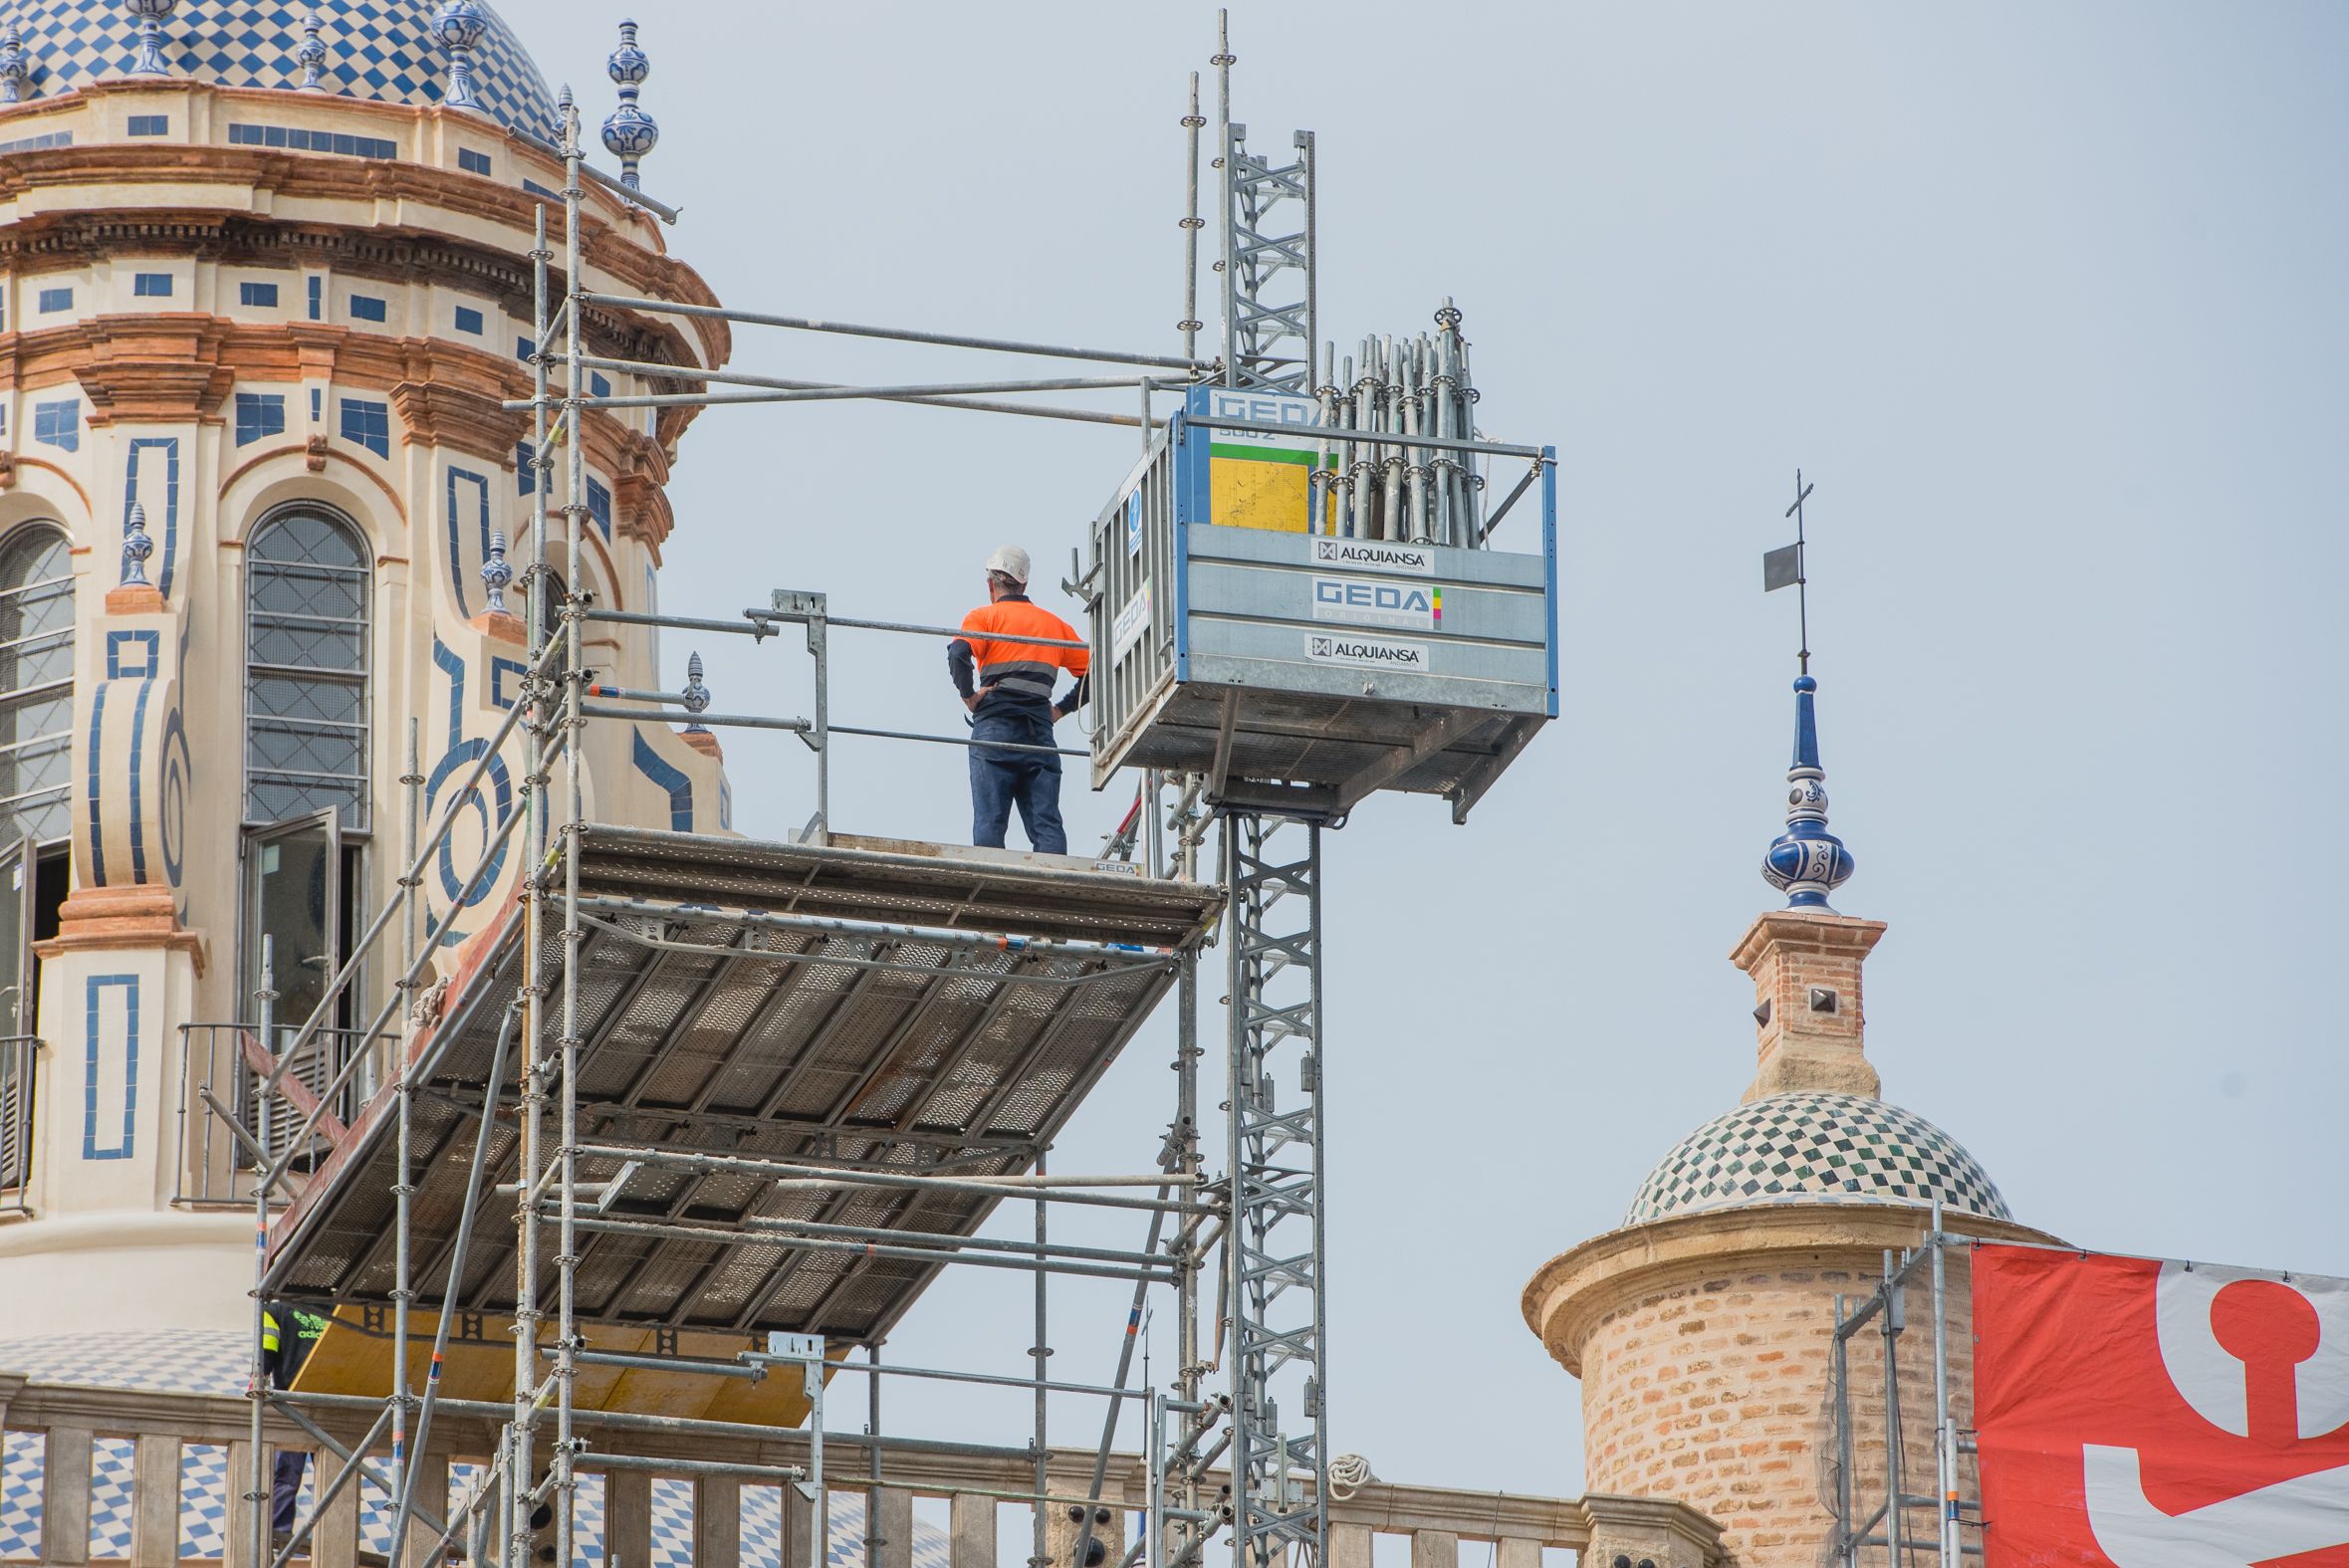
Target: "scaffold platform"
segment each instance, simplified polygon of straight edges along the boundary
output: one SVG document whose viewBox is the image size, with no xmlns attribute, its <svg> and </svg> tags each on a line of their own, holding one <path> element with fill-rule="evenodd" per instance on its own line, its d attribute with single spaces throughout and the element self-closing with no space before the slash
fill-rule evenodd
<svg viewBox="0 0 2349 1568">
<path fill-rule="evenodd" d="M 600 1324 L 746 1333 L 782 1331 L 868 1342 L 883 1336 L 1005 1195 L 987 1181 L 1026 1173 L 1175 980 L 1178 964 L 1221 916 L 1219 887 L 1096 870 L 1084 861 L 921 845 L 792 844 L 590 825 L 581 833 L 578 962 L 579 1317 Z M 519 1033 L 509 1015 L 524 993 L 526 926 L 520 901 L 473 948 L 411 1051 L 412 1235 L 420 1307 L 504 1316 L 514 1311 Z M 395 1092 L 379 1092 L 271 1234 L 266 1287 L 273 1297 L 359 1306 L 388 1302 L 394 1287 Z M 440 1288 L 467 1209 L 475 1214 L 472 1245 L 455 1290 Z M 561 931 L 541 934 L 548 1003 L 565 982 Z M 485 1105 L 499 1107 L 480 1173 L 472 1168 Z"/>
</svg>

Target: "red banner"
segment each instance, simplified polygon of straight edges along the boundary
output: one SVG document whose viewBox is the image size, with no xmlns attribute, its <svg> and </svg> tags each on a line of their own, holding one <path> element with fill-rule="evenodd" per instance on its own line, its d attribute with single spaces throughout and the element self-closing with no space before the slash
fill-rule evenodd
<svg viewBox="0 0 2349 1568">
<path fill-rule="evenodd" d="M 2291 1568 L 2349 1568 L 2349 1281 L 2096 1254 L 1984 1244 L 1973 1250 L 1973 1326 L 1977 1338 L 1975 1398 L 1988 1568 L 2240 1568 L 2290 1559 Z"/>
</svg>

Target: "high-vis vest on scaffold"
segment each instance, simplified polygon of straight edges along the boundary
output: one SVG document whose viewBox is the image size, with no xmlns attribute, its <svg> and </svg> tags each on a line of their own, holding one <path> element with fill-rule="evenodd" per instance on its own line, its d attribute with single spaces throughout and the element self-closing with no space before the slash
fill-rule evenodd
<svg viewBox="0 0 2349 1568">
<path fill-rule="evenodd" d="M 987 633 L 1082 641 L 1065 620 L 1024 598 L 1007 598 L 976 608 L 966 615 L 961 626 L 973 651 L 979 687 L 996 687 L 998 696 L 1035 708 L 1050 707 L 1059 669 L 1081 679 L 1090 667 L 1085 648 L 1057 648 L 1026 643 L 989 640 Z"/>
</svg>

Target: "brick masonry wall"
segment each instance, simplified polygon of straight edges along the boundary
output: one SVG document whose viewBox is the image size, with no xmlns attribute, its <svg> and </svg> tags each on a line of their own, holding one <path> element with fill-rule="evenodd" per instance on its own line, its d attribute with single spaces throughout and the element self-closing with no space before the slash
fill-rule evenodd
<svg viewBox="0 0 2349 1568">
<path fill-rule="evenodd" d="M 1875 1256 L 1821 1254 L 1802 1263 L 1737 1268 L 1732 1258 L 1708 1273 L 1646 1293 L 1600 1319 L 1585 1342 L 1582 1361 L 1587 1489 L 1678 1500 L 1708 1513 L 1725 1527 L 1724 1546 L 1732 1561 L 1761 1568 L 1815 1568 L 1829 1558 L 1836 1448 L 1829 1385 L 1835 1295 L 1865 1295 L 1881 1265 Z M 1906 1492 L 1930 1496 L 1934 1487 L 1932 1307 L 1930 1282 L 1912 1288 L 1898 1356 Z M 1853 1485 L 1860 1517 L 1873 1510 L 1885 1493 L 1883 1340 L 1872 1330 L 1853 1339 L 1848 1356 L 1854 1418 Z M 1949 1259 L 1952 1402 L 1960 1427 L 1971 1425 L 1972 1343 L 1965 1257 L 1954 1250 Z M 1931 1512 L 1917 1508 L 1904 1523 L 1930 1544 L 1936 1527 Z M 1971 1457 L 1962 1460 L 1961 1489 L 1976 1496 Z"/>
</svg>

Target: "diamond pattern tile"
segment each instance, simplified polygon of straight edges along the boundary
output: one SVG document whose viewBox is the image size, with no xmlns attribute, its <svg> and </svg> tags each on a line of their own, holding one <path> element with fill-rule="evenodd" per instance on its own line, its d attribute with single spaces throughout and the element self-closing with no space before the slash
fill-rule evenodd
<svg viewBox="0 0 2349 1568">
<path fill-rule="evenodd" d="M 1794 1203 L 1898 1203 L 1927 1206 L 1937 1200 L 1952 1211 L 1999 1219 L 2011 1218 L 2005 1202 L 1984 1169 L 1964 1148 L 1924 1118 L 1882 1101 L 1835 1093 L 1790 1093 L 1764 1097 L 1714 1119 L 1682 1139 L 1645 1179 L 1625 1216 L 1624 1226 L 1643 1224 L 1672 1215 L 1716 1208 Z"/>
<path fill-rule="evenodd" d="M 133 1522 L 132 1507 L 135 1443 L 130 1439 L 99 1438 L 93 1444 L 88 1552 L 92 1559 L 128 1559 L 131 1554 Z"/>
<path fill-rule="evenodd" d="M 40 1555 L 44 1452 L 41 1437 L 30 1433 L 8 1432 L 0 1435 L 0 1561 L 37 1560 Z"/>
<path fill-rule="evenodd" d="M 190 1445 L 182 1450 L 179 1559 L 223 1559 L 226 1553 L 229 1503 L 228 1453 L 224 1446 Z"/>
<path fill-rule="evenodd" d="M 235 1331 L 165 1331 L 139 1336 L 84 1335 L 0 1341 L 0 1370 L 26 1373 L 34 1383 L 231 1396 L 242 1394 L 250 1342 Z M 181 1452 L 179 1558 L 224 1561 L 233 1486 L 224 1447 L 188 1444 Z M 37 1561 L 40 1555 L 45 1452 L 39 1435 L 12 1431 L 0 1436 L 0 1562 Z M 125 1561 L 130 1555 L 134 1446 L 125 1440 L 101 1440 L 94 1449 L 90 1557 Z M 658 1477 L 652 1485 L 653 1568 L 691 1568 L 693 1503 L 690 1482 Z M 783 1568 L 783 1497 L 775 1487 L 745 1486 L 740 1507 L 743 1568 Z M 864 1497 L 848 1490 L 829 1495 L 828 1568 L 865 1568 Z M 581 1477 L 573 1568 L 601 1568 L 605 1561 L 603 1484 L 599 1476 Z M 359 1528 L 361 1544 L 377 1553 L 388 1549 L 392 1518 L 383 1493 L 362 1479 Z M 948 1535 L 916 1520 L 912 1568 L 950 1568 Z M 476 1465 L 452 1464 L 449 1497 L 460 1503 L 478 1480 Z M 315 1505 L 318 1480 L 315 1464 L 306 1473 L 298 1516 L 307 1520 Z"/>
<path fill-rule="evenodd" d="M 449 78 L 449 56 L 429 35 L 434 0 L 321 0 L 329 92 L 354 98 L 425 105 L 440 103 Z M 230 87 L 294 90 L 304 78 L 295 54 L 302 44 L 301 16 L 310 6 L 271 0 L 187 0 L 164 25 L 165 57 L 173 72 Z M 21 28 L 31 73 L 28 96 L 55 97 L 94 81 L 124 75 L 135 58 L 135 23 L 118 0 L 22 0 L 9 8 L 9 19 Z M 490 27 L 475 57 L 476 92 L 484 112 L 504 125 L 551 135 L 555 117 L 554 102 L 538 69 L 506 23 L 483 5 Z"/>
</svg>

